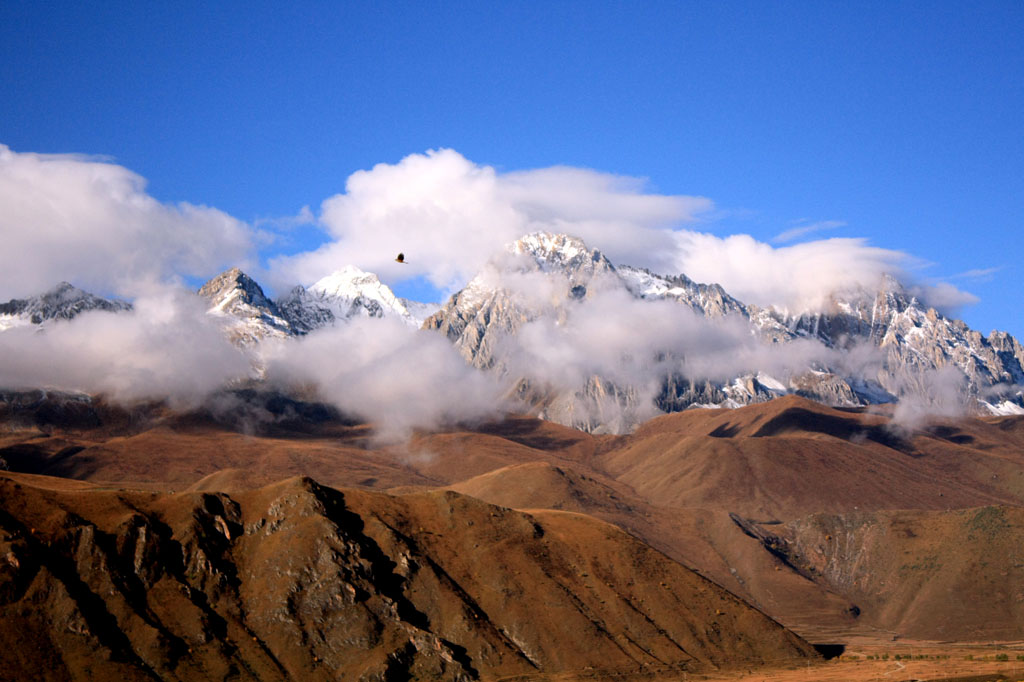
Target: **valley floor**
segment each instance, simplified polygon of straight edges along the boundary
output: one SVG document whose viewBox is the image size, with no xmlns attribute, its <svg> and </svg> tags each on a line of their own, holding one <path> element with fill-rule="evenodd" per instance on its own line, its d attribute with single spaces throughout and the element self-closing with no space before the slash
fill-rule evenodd
<svg viewBox="0 0 1024 682">
<path fill-rule="evenodd" d="M 826 661 L 810 661 L 799 663 L 788 661 L 752 668 L 718 672 L 690 673 L 675 671 L 601 671 L 503 678 L 497 682 L 594 682 L 598 680 L 621 682 L 976 682 L 1024 682 L 1024 642 L 1006 643 L 992 646 L 933 642 L 899 643 L 866 643 L 850 646 L 842 656 Z M 999 660 L 1005 655 L 1008 660 Z"/>
</svg>

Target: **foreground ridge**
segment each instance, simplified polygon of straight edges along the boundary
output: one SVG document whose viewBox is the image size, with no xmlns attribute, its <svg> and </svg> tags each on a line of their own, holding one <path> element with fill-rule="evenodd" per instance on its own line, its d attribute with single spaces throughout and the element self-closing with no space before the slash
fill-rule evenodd
<svg viewBox="0 0 1024 682">
<path fill-rule="evenodd" d="M 6 558 L 0 577 L 0 641 L 5 647 L 5 674 L 32 676 L 46 659 L 53 678 L 84 674 L 125 679 L 221 677 L 248 679 L 491 679 L 498 675 L 581 670 L 698 670 L 730 664 L 816 657 L 810 645 L 722 589 L 607 524 L 578 516 L 518 513 L 450 492 L 397 496 L 327 488 L 304 476 L 249 491 L 163 494 L 107 491 L 40 477 L 0 475 L 0 550 Z M 632 565 L 610 562 L 613 556 L 633 556 Z"/>
</svg>

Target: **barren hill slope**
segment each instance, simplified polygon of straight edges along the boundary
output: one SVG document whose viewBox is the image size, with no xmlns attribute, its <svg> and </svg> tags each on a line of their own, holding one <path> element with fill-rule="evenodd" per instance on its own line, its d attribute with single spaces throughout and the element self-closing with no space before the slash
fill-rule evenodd
<svg viewBox="0 0 1024 682">
<path fill-rule="evenodd" d="M 0 644 L 5 652 L 4 679 L 213 679 L 492 679 L 503 675 L 580 670 L 696 670 L 746 662 L 814 657 L 813 648 L 734 596 L 609 525 L 581 515 L 546 513 L 531 517 L 450 492 L 400 496 L 330 489 L 304 477 L 240 493 L 156 493 L 106 490 L 19 474 L 0 475 Z"/>
<path fill-rule="evenodd" d="M 907 633 L 938 640 L 1013 640 L 1021 637 L 1020 624 L 1024 622 L 1024 508 L 991 506 L 947 511 L 889 511 L 837 514 L 817 514 L 778 525 L 751 524 L 747 528 L 778 556 L 810 580 L 848 596 L 871 615 L 875 625 L 893 633 Z"/>
<path fill-rule="evenodd" d="M 1021 418 L 948 420 L 909 434 L 891 426 L 884 416 L 833 409 L 793 395 L 736 410 L 696 410 L 652 419 L 597 460 L 596 465 L 656 505 L 672 507 L 692 507 L 724 510 L 755 518 L 792 518 L 812 513 L 870 509 L 947 509 L 997 504 L 1024 505 L 1024 442 L 1017 423 Z"/>
<path fill-rule="evenodd" d="M 1016 417 L 945 420 L 912 430 L 893 427 L 887 415 L 828 408 L 795 396 L 734 410 L 694 410 L 653 419 L 628 436 L 597 436 L 527 417 L 417 434 L 401 445 L 379 442 L 369 425 L 352 424 L 298 402 L 271 419 L 226 421 L 208 413 L 177 415 L 150 409 L 129 413 L 73 401 L 60 405 L 42 403 L 6 416 L 0 438 L 0 456 L 12 471 L 60 476 L 118 488 L 242 492 L 296 475 L 310 475 L 327 485 L 408 491 L 450 488 L 508 508 L 561 510 L 589 515 L 619 527 L 673 559 L 691 567 L 815 642 L 852 632 L 938 637 L 934 622 L 950 622 L 959 608 L 990 616 L 985 626 L 947 629 L 958 637 L 979 637 L 988 632 L 1024 637 L 1019 613 L 1003 607 L 1001 592 L 961 585 L 951 596 L 922 588 L 914 609 L 921 617 L 897 615 L 882 583 L 914 583 L 912 566 L 934 566 L 936 585 L 968 573 L 961 561 L 868 563 L 874 577 L 860 587 L 807 572 L 767 548 L 754 528 L 782 537 L 782 528 L 799 528 L 812 515 L 828 514 L 839 524 L 859 523 L 858 542 L 886 535 L 887 513 L 906 513 L 904 525 L 918 536 L 953 549 L 958 543 L 957 524 L 935 525 L 928 514 L 987 507 L 1003 508 L 1011 516 L 1024 505 L 1024 419 Z M 1014 574 L 1005 549 L 1024 540 L 1021 529 L 1011 524 L 997 534 L 973 539 L 973 555 L 1000 557 L 990 563 L 996 585 Z M 849 573 L 865 554 L 834 554 L 829 561 Z"/>
</svg>

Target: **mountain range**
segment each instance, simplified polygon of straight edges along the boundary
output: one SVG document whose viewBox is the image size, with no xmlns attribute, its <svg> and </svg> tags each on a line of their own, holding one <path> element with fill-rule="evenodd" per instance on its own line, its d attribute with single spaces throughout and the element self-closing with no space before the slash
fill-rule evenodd
<svg viewBox="0 0 1024 682">
<path fill-rule="evenodd" d="M 902 400 L 919 402 L 925 410 L 941 395 L 977 414 L 1024 414 L 1024 347 L 1011 335 L 998 331 L 985 336 L 960 321 L 946 317 L 890 276 L 883 279 L 877 288 L 834 292 L 823 310 L 795 314 L 740 302 L 717 284 L 696 283 L 684 275 L 662 275 L 626 265 L 617 265 L 576 237 L 536 232 L 517 240 L 496 256 L 469 283 L 440 306 L 400 299 L 376 276 L 349 265 L 307 287 L 299 286 L 272 301 L 256 281 L 235 267 L 210 280 L 197 291 L 237 345 L 256 348 L 263 339 L 299 337 L 359 317 L 397 319 L 412 327 L 444 335 L 470 366 L 497 376 L 513 395 L 544 418 L 589 431 L 625 432 L 653 415 L 700 406 L 736 407 L 795 393 L 833 406 L 854 407 Z M 752 358 L 705 376 L 687 368 L 700 367 L 700 350 L 670 339 L 669 348 L 640 346 L 651 356 L 632 360 L 658 367 L 657 372 L 637 379 L 597 367 L 561 383 L 524 372 L 517 341 L 523 329 L 543 323 L 562 330 L 593 309 L 615 326 L 615 309 L 605 312 L 601 302 L 610 300 L 645 309 L 643 303 L 661 304 L 660 314 L 687 315 L 718 335 L 728 329 Z M 131 303 L 97 297 L 65 284 L 35 298 L 0 304 L 0 329 L 70 319 L 88 310 L 131 311 Z M 783 368 L 760 366 L 764 352 L 779 354 L 780 350 L 800 359 Z M 646 328 L 624 329 L 635 340 L 644 340 Z"/>
<path fill-rule="evenodd" d="M 273 301 L 255 281 L 235 268 L 202 286 L 198 303 L 248 358 L 273 345 L 308 350 L 314 342 L 361 337 L 318 330 L 350 324 L 371 344 L 376 327 L 461 353 L 468 376 L 496 378 L 539 416 L 504 415 L 414 430 L 401 443 L 378 438 L 381 424 L 361 421 L 309 393 L 283 393 L 271 379 L 235 383 L 196 406 L 156 400 L 135 403 L 55 390 L 0 390 L 0 633 L 5 679 L 476 680 L 822 680 L 929 679 L 1019 679 L 1011 665 L 1024 620 L 1024 416 L 1020 412 L 1021 346 L 1009 334 L 982 335 L 932 309 L 890 277 L 875 291 L 837 292 L 825 311 L 799 315 L 744 304 L 719 286 L 616 264 L 571 236 L 534 234 L 515 242 L 442 306 L 430 311 L 399 299 L 374 276 L 351 268 Z M 152 315 L 152 304 L 107 301 L 62 284 L 54 293 L 6 304 L 0 342 L 68 337 L 78 315 Z M 908 404 L 925 404 L 950 376 L 956 398 L 988 416 L 936 417 L 912 430 L 893 419 Z M 703 381 L 686 375 L 706 353 L 726 367 Z M 234 351 L 207 325 L 199 325 L 230 358 Z M 340 347 L 339 363 L 359 350 Z"/>
</svg>

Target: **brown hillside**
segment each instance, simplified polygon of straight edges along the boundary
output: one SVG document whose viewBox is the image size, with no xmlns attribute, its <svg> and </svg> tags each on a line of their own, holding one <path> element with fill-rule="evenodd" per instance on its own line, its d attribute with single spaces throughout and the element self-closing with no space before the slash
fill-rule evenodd
<svg viewBox="0 0 1024 682">
<path fill-rule="evenodd" d="M 609 525 L 582 516 L 548 512 L 535 517 L 497 507 L 451 492 L 399 496 L 330 489 L 303 477 L 236 494 L 115 492 L 74 485 L 39 486 L 37 477 L 9 474 L 0 477 L 0 644 L 5 652 L 4 679 L 207 679 L 492 679 L 503 675 L 580 670 L 699 670 L 740 663 L 815 656 L 809 645 L 725 591 Z"/>
<path fill-rule="evenodd" d="M 852 598 L 872 621 L 889 632 L 941 640 L 1011 640 L 1020 638 L 1024 615 L 1024 509 L 992 506 L 951 511 L 883 511 L 838 515 L 818 514 L 777 526 L 755 525 L 751 530 L 804 576 Z"/>
<path fill-rule="evenodd" d="M 687 566 L 697 568 L 704 575 L 813 641 L 823 641 L 823 635 L 837 629 L 846 630 L 857 625 L 850 613 L 851 602 L 822 583 L 811 580 L 787 566 L 741 529 L 727 512 L 695 509 L 666 509 L 649 504 L 621 483 L 593 474 L 583 474 L 568 466 L 533 462 L 504 468 L 455 484 L 451 488 L 495 504 L 524 510 L 553 509 L 584 513 L 614 524 Z"/>
<path fill-rule="evenodd" d="M 818 513 L 840 517 L 900 510 L 938 512 L 996 506 L 1012 511 L 1024 505 L 1024 419 L 1012 417 L 939 421 L 912 433 L 889 428 L 887 415 L 832 409 L 794 396 L 735 410 L 694 410 L 653 419 L 628 437 L 595 436 L 527 417 L 514 417 L 495 423 L 416 434 L 407 443 L 386 445 L 374 439 L 372 428 L 321 416 L 304 420 L 222 422 L 206 414 L 174 415 L 162 409 L 139 409 L 130 413 L 102 406 L 90 413 L 77 402 L 59 410 L 41 406 L 8 418 L 0 435 L 0 455 L 12 471 L 64 477 L 111 488 L 242 492 L 301 474 L 334 486 L 413 491 L 447 487 L 505 507 L 529 510 L 547 509 L 579 512 L 612 523 L 673 559 L 695 569 L 815 642 L 856 633 L 938 636 L 929 622 L 956 618 L 941 593 L 924 589 L 912 610 L 922 617 L 896 618 L 879 598 L 844 583 L 801 572 L 770 552 L 735 520 L 776 529 Z M 965 587 L 961 594 L 992 621 L 991 627 L 960 631 L 959 638 L 985 637 L 985 631 L 1024 634 L 1018 613 L 1002 608 L 999 592 Z M 1002 537 L 992 537 L 972 549 L 978 556 L 1006 553 Z M 877 565 L 878 581 L 903 580 L 908 574 Z M 961 571 L 957 562 L 944 561 L 939 573 Z M 922 515 L 906 524 L 922 538 L 928 533 L 912 528 L 929 517 Z M 1024 541 L 1014 525 L 1005 542 Z M 941 541 L 955 547 L 955 534 Z M 317 413 L 300 406 L 293 411 Z"/>
<path fill-rule="evenodd" d="M 818 512 L 839 512 L 869 509 L 944 509 L 996 504 L 1024 504 L 1024 440 L 1019 431 L 985 420 L 946 421 L 909 436 L 887 428 L 882 416 L 834 410 L 795 396 L 734 410 L 695 410 L 654 419 L 597 460 L 597 465 L 614 478 L 630 485 L 638 494 L 659 506 L 716 509 L 762 519 L 787 519 Z"/>
</svg>

